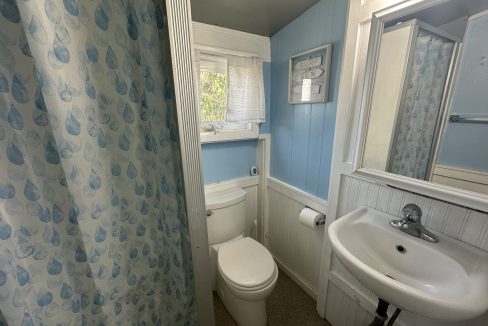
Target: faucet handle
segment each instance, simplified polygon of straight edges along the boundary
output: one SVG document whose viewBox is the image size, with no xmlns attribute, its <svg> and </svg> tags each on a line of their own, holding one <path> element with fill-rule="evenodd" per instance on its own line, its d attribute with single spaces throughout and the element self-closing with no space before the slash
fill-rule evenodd
<svg viewBox="0 0 488 326">
<path fill-rule="evenodd" d="M 418 205 L 414 204 L 407 204 L 402 210 L 402 214 L 403 218 L 414 222 L 420 222 L 421 217 L 422 215 L 422 211 Z"/>
</svg>

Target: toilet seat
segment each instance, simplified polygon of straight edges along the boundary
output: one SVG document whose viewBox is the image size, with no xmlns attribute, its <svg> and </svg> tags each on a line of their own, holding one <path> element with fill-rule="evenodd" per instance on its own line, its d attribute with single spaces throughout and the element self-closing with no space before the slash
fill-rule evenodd
<svg viewBox="0 0 488 326">
<path fill-rule="evenodd" d="M 236 240 L 224 245 L 219 248 L 217 263 L 219 271 L 225 282 L 230 286 L 235 289 L 246 292 L 258 291 L 265 288 L 274 282 L 277 277 L 278 270 L 273 258 L 267 249 L 262 245 L 253 239 L 248 237 Z"/>
<path fill-rule="evenodd" d="M 278 274 L 278 269 L 276 266 L 272 277 L 265 283 L 259 286 L 250 288 L 251 287 L 243 287 L 236 284 L 227 278 L 221 273 L 221 275 L 224 280 L 228 285 L 230 287 L 239 292 L 244 293 L 258 292 L 259 291 L 265 289 L 271 285 L 276 281 Z"/>
</svg>

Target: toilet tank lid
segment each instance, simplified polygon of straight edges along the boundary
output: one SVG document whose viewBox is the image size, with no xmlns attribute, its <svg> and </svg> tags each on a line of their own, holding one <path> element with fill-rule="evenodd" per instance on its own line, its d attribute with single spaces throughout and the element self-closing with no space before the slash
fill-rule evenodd
<svg viewBox="0 0 488 326">
<path fill-rule="evenodd" d="M 246 196 L 246 192 L 242 189 L 238 188 L 227 188 L 227 189 L 215 191 L 210 191 L 205 193 L 206 204 L 206 208 L 209 210 L 227 207 L 238 203 L 244 200 Z"/>
</svg>

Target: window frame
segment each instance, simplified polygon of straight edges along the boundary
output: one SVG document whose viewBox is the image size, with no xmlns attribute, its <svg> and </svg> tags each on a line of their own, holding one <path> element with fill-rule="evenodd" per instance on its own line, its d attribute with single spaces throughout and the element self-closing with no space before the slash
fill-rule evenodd
<svg viewBox="0 0 488 326">
<path fill-rule="evenodd" d="M 231 141 L 236 141 L 252 139 L 259 139 L 259 123 L 240 123 L 221 121 L 200 121 L 200 127 L 199 125 L 201 143 L 209 143 Z M 200 62 L 197 62 L 195 71 L 198 89 L 198 105 L 199 115 L 201 119 L 200 100 Z M 207 49 L 198 50 L 204 55 L 211 56 L 218 56 L 225 57 L 226 53 L 217 51 L 210 51 Z M 235 128 L 240 125 L 244 126 L 241 128 Z"/>
</svg>

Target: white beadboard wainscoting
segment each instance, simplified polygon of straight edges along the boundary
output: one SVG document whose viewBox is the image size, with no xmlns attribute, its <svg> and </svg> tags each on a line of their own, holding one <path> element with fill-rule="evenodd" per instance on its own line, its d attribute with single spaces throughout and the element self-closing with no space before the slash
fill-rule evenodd
<svg viewBox="0 0 488 326">
<path fill-rule="evenodd" d="M 298 218 L 300 211 L 306 206 L 326 215 L 327 201 L 323 200 L 276 179 L 268 177 L 267 181 L 268 197 L 268 214 L 265 229 L 266 245 L 283 271 L 293 278 L 312 298 L 317 299 L 319 279 L 321 254 L 324 231 L 324 226 L 312 229 L 300 224 Z"/>
<path fill-rule="evenodd" d="M 247 194 L 245 199 L 246 203 L 246 234 L 249 236 L 253 236 L 253 229 L 254 221 L 257 220 L 259 226 L 263 222 L 261 218 L 262 214 L 258 214 L 258 194 L 259 176 L 248 176 L 250 177 L 245 177 L 228 180 L 222 182 L 211 184 L 205 186 L 205 192 L 212 191 L 217 191 L 235 187 L 245 190 Z"/>
<path fill-rule="evenodd" d="M 409 203 L 416 203 L 423 211 L 422 223 L 427 227 L 474 246 L 488 251 L 488 214 L 400 190 L 377 184 L 351 176 L 343 176 L 341 183 L 337 216 L 340 217 L 362 206 L 370 207 L 400 217 L 402 207 Z M 351 325 L 358 326 L 365 326 L 372 320 L 377 301 L 377 297 L 350 274 L 333 254 L 328 275 L 328 283 L 325 315 L 327 320 L 335 326 Z M 403 310 L 395 325 L 414 326 L 452 326 L 456 325 L 471 326 L 488 326 L 488 313 L 476 319 L 457 323 L 448 323 L 429 319 L 407 312 Z M 395 307 L 390 307 L 390 315 L 393 311 Z"/>
</svg>

